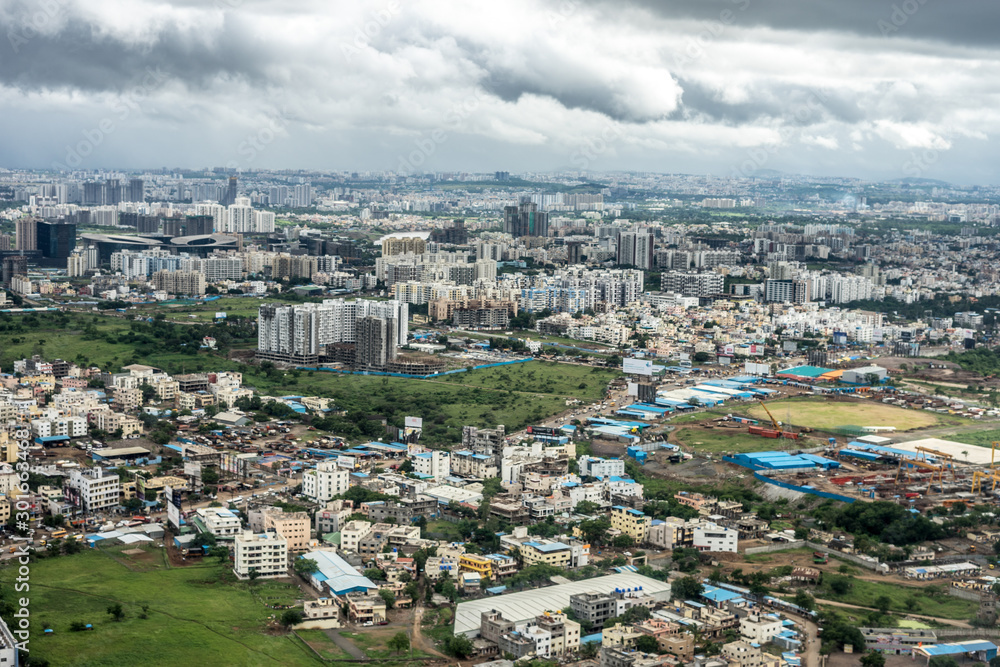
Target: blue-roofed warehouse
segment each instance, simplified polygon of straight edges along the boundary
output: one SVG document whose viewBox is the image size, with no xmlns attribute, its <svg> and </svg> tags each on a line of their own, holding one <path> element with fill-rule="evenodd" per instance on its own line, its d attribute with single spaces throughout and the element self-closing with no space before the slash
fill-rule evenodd
<svg viewBox="0 0 1000 667">
<path fill-rule="evenodd" d="M 787 452 L 775 451 L 766 451 L 766 452 L 734 454 L 732 461 L 751 470 L 783 470 L 806 469 L 819 467 L 825 469 L 829 469 L 839 467 L 839 463 L 830 459 L 810 454 L 795 455 Z"/>
<path fill-rule="evenodd" d="M 376 585 L 369 579 L 360 573 L 335 552 L 322 550 L 307 553 L 300 557 L 316 561 L 319 569 L 308 577 L 315 588 L 322 592 L 326 590 L 336 595 L 341 596 L 351 592 L 361 592 L 377 589 Z"/>
<path fill-rule="evenodd" d="M 983 640 L 973 640 L 969 641 L 930 645 L 914 647 L 912 652 L 914 656 L 926 657 L 929 661 L 932 657 L 943 656 L 967 656 L 982 662 L 987 662 L 997 656 L 998 647 L 991 642 Z"/>
</svg>

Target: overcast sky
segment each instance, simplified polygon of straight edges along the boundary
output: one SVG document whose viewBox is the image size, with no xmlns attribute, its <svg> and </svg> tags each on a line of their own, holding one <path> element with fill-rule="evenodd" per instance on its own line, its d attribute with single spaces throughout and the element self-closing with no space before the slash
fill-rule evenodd
<svg viewBox="0 0 1000 667">
<path fill-rule="evenodd" d="M 748 174 L 760 169 L 886 179 L 921 176 L 961 183 L 995 183 L 1000 154 L 993 142 L 1000 131 L 1000 39 L 1000 4 L 992 0 L 506 0 L 491 3 L 436 0 L 353 2 L 254 0 L 30 0 L 0 0 L 0 118 L 0 167 L 203 167 L 509 171 L 569 169 Z"/>
</svg>

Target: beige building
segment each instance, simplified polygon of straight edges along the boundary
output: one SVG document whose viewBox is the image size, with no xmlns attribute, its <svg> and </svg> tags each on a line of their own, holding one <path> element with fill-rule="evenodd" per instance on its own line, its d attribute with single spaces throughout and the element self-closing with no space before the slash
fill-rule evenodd
<svg viewBox="0 0 1000 667">
<path fill-rule="evenodd" d="M 349 620 L 362 625 L 367 622 L 378 623 L 386 620 L 386 606 L 384 600 L 376 592 L 369 592 L 363 593 L 355 592 L 346 594 Z"/>
<path fill-rule="evenodd" d="M 266 512 L 264 521 L 265 525 L 265 531 L 274 533 L 286 540 L 288 551 L 292 552 L 303 551 L 309 547 L 310 535 L 310 523 L 308 514 L 304 512 L 285 512 L 279 509 L 275 509 Z"/>
</svg>

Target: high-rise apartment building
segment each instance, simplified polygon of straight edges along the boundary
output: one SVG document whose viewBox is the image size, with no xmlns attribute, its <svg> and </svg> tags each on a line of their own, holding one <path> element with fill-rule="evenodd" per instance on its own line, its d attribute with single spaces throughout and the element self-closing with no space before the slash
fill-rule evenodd
<svg viewBox="0 0 1000 667">
<path fill-rule="evenodd" d="M 724 277 L 720 274 L 712 272 L 701 273 L 680 271 L 669 271 L 661 274 L 661 290 L 673 292 L 686 296 L 695 297 L 706 297 L 723 293 L 724 289 Z"/>
<path fill-rule="evenodd" d="M 804 303 L 810 300 L 809 290 L 807 282 L 800 280 L 782 280 L 768 279 L 765 283 L 765 301 L 772 303 Z"/>
<path fill-rule="evenodd" d="M 204 295 L 206 283 L 204 274 L 197 271 L 158 271 L 153 274 L 152 280 L 155 289 L 164 291 L 170 294 L 183 295 Z"/>
<path fill-rule="evenodd" d="M 617 259 L 617 264 L 633 266 L 639 269 L 647 270 L 653 268 L 654 235 L 645 229 L 634 232 L 623 232 L 618 236 Z"/>
<path fill-rule="evenodd" d="M 33 218 L 23 218 L 15 221 L 15 240 L 16 250 L 38 250 L 37 237 L 37 220 Z"/>
<path fill-rule="evenodd" d="M 548 235 L 548 214 L 538 210 L 538 205 L 533 202 L 523 202 L 518 206 L 507 206 L 504 210 L 504 222 L 503 231 L 517 238 L 529 236 L 544 237 Z"/>
<path fill-rule="evenodd" d="M 380 301 L 330 299 L 320 304 L 313 303 L 290 305 L 273 303 L 260 306 L 258 320 L 258 358 L 276 361 L 301 363 L 310 362 L 315 363 L 327 345 L 339 343 L 359 343 L 360 328 L 359 321 L 369 316 L 393 322 L 393 334 L 385 333 L 385 339 L 394 341 L 395 346 L 404 344 L 408 336 L 408 304 L 396 300 Z M 364 332 L 369 332 L 372 325 L 368 324 Z"/>
<path fill-rule="evenodd" d="M 37 221 L 36 226 L 36 237 L 37 249 L 41 251 L 43 257 L 49 259 L 64 260 L 68 258 L 76 246 L 76 225 L 72 223 Z"/>
<path fill-rule="evenodd" d="M 356 364 L 357 368 L 382 369 L 395 359 L 398 343 L 396 336 L 398 330 L 394 320 L 373 316 L 360 318 L 357 323 L 356 358 Z"/>
</svg>

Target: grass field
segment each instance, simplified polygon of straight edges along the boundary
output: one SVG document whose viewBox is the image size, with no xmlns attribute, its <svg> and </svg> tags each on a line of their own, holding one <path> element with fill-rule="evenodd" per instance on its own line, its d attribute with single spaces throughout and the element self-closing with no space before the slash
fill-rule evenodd
<svg viewBox="0 0 1000 667">
<path fill-rule="evenodd" d="M 418 650 L 401 654 L 395 653 L 386 648 L 388 641 L 402 629 L 399 628 L 367 628 L 362 632 L 341 631 L 341 636 L 347 638 L 356 646 L 365 652 L 369 659 L 375 660 L 381 666 L 394 659 L 407 658 L 411 656 L 415 658 L 432 657 L 428 654 Z"/>
<path fill-rule="evenodd" d="M 551 362 L 532 362 L 448 376 L 449 382 L 501 390 L 512 389 L 516 391 L 562 395 L 592 401 L 601 399 L 607 383 L 621 374 L 617 371 Z"/>
<path fill-rule="evenodd" d="M 669 440 L 676 443 L 699 452 L 708 453 L 727 453 L 731 452 L 746 453 L 786 449 L 799 449 L 807 445 L 803 441 L 771 439 L 750 435 L 743 429 L 722 429 L 706 430 L 681 427 L 669 435 Z"/>
<path fill-rule="evenodd" d="M 228 317 L 242 316 L 247 317 L 257 317 L 259 306 L 266 300 L 250 297 L 221 297 L 217 300 L 201 304 L 188 303 L 166 304 L 158 304 L 154 306 L 140 306 L 136 312 L 149 313 L 164 313 L 169 321 L 200 321 L 204 322 L 213 321 L 217 312 L 225 312 Z M 194 318 L 189 316 L 193 314 Z"/>
<path fill-rule="evenodd" d="M 512 432 L 565 410 L 567 397 L 590 401 L 600 399 L 609 380 L 617 375 L 615 371 L 565 364 L 534 362 L 503 368 L 474 371 L 432 380 L 394 378 L 297 371 L 264 373 L 259 367 L 240 363 L 203 350 L 193 354 L 156 350 L 155 341 L 145 346 L 151 353 L 138 354 L 129 320 L 97 313 L 36 315 L 0 319 L 0 368 L 7 370 L 15 360 L 36 353 L 114 371 L 129 363 L 145 363 L 173 373 L 236 370 L 244 373 L 244 384 L 270 395 L 313 395 L 330 397 L 351 414 L 382 415 L 402 427 L 403 416 L 423 416 L 425 440 L 431 445 L 459 442 L 462 426 L 494 427 L 502 423 Z M 198 315 L 214 316 L 215 309 L 225 310 L 229 301 L 247 307 L 248 299 L 220 299 Z M 84 336 L 83 328 L 92 328 L 91 335 Z M 175 330 L 186 328 L 181 325 L 172 325 Z"/>
<path fill-rule="evenodd" d="M 324 659 L 333 661 L 346 660 L 352 660 L 351 656 L 337 646 L 335 642 L 322 630 L 312 629 L 310 630 L 296 630 L 296 634 L 312 648 L 320 654 Z"/>
<path fill-rule="evenodd" d="M 89 550 L 73 556 L 41 560 L 31 566 L 30 590 L 32 629 L 31 656 L 49 660 L 52 665 L 103 665 L 109 667 L 143 664 L 182 665 L 206 664 L 275 665 L 315 665 L 321 663 L 294 635 L 265 633 L 268 617 L 277 613 L 263 604 L 290 604 L 298 595 L 297 587 L 267 580 L 254 584 L 236 583 L 222 565 L 216 563 L 180 568 L 167 568 L 160 548 L 148 547 L 143 557 L 128 557 L 117 551 Z M 9 561 L 0 572 L 0 582 L 10 591 L 17 569 Z M 114 602 L 122 603 L 126 616 L 122 622 L 114 622 L 105 610 Z M 93 632 L 72 632 L 69 625 L 75 621 L 94 624 Z M 51 637 L 41 637 L 43 624 L 47 624 L 55 631 Z M 149 604 L 149 618 L 139 619 L 142 604 Z"/>
<path fill-rule="evenodd" d="M 777 420 L 801 427 L 809 427 L 822 430 L 835 429 L 850 425 L 861 426 L 877 425 L 882 426 L 893 426 L 900 431 L 914 430 L 940 424 L 938 416 L 930 412 L 919 410 L 911 410 L 869 401 L 856 400 L 856 402 L 830 401 L 823 399 L 805 399 L 801 400 L 781 400 L 767 403 L 768 408 Z M 747 410 L 754 418 L 768 420 L 767 414 L 761 406 L 757 405 Z"/>
<path fill-rule="evenodd" d="M 851 578 L 852 587 L 845 595 L 835 596 L 829 590 L 821 589 L 814 593 L 817 597 L 860 606 L 874 608 L 876 599 L 884 595 L 892 601 L 890 611 L 906 613 L 910 612 L 922 615 L 950 619 L 969 619 L 974 617 L 978 609 L 978 602 L 953 597 L 942 591 L 940 594 L 929 595 L 926 588 L 918 588 L 892 583 L 875 582 L 857 578 Z"/>
<path fill-rule="evenodd" d="M 1000 442 L 1000 429 L 988 430 L 957 432 L 942 436 L 943 439 L 951 440 L 983 447 L 991 447 L 992 442 Z"/>
</svg>

